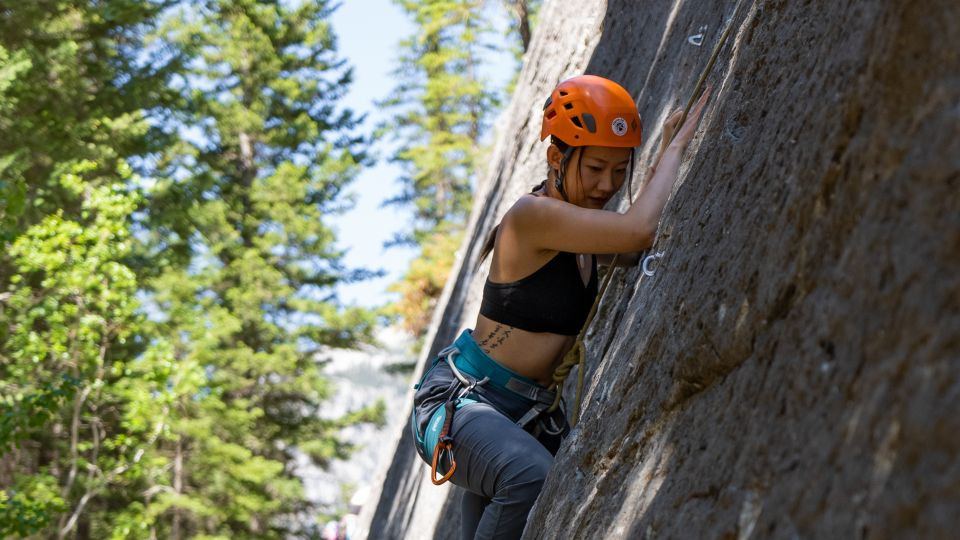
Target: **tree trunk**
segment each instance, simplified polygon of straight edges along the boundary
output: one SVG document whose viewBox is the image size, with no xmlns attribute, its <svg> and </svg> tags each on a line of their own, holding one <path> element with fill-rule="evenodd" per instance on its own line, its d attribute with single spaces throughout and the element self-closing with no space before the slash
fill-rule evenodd
<svg viewBox="0 0 960 540">
<path fill-rule="evenodd" d="M 183 452 L 182 435 L 177 438 L 173 467 L 174 469 L 173 486 L 174 492 L 178 495 L 182 495 L 183 477 Z M 181 527 L 182 511 L 179 506 L 175 506 L 173 510 L 173 518 L 171 528 L 171 540 L 181 540 Z"/>
<path fill-rule="evenodd" d="M 517 27 L 521 39 L 523 52 L 526 53 L 529 48 L 531 37 L 531 32 L 529 16 L 530 16 L 528 2 L 525 0 L 517 0 L 509 3 L 510 7 L 516 15 Z"/>
</svg>

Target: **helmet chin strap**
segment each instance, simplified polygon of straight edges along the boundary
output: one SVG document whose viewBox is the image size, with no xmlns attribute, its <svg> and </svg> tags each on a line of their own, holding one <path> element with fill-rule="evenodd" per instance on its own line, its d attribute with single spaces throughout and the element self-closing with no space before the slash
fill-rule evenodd
<svg viewBox="0 0 960 540">
<path fill-rule="evenodd" d="M 561 161 L 560 167 L 556 172 L 556 177 L 554 183 L 556 188 L 563 198 L 564 202 L 570 202 L 564 188 L 564 172 L 570 158 L 571 157 L 575 147 L 572 146 L 567 148 Z"/>
</svg>

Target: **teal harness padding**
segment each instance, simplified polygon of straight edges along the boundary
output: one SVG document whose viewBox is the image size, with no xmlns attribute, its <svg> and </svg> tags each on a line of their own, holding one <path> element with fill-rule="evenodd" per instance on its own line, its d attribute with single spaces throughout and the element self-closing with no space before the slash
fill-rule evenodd
<svg viewBox="0 0 960 540">
<path fill-rule="evenodd" d="M 457 353 L 454 358 L 456 367 L 464 373 L 476 379 L 488 378 L 490 384 L 509 390 L 526 398 L 536 401 L 538 393 L 549 392 L 552 399 L 553 394 L 531 379 L 515 372 L 496 362 L 483 351 L 473 338 L 471 331 L 465 330 L 455 342 L 454 346 Z"/>
<path fill-rule="evenodd" d="M 415 423 L 414 424 L 414 431 L 417 435 L 417 443 L 424 449 L 426 456 L 432 456 L 439 439 L 440 432 L 446 418 L 446 408 L 442 406 L 434 412 L 422 438 L 418 435 Z M 455 407 L 458 410 L 470 405 L 478 403 L 477 400 L 464 397 L 457 400 Z M 415 417 L 414 415 L 413 420 L 415 422 Z"/>
</svg>

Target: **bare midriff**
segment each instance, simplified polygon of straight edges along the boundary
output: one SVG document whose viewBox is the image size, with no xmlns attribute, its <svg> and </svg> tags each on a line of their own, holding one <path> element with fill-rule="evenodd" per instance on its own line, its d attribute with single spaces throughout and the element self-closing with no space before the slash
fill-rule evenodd
<svg viewBox="0 0 960 540">
<path fill-rule="evenodd" d="M 561 361 L 565 353 L 572 347 L 576 337 L 550 333 L 531 332 L 494 321 L 478 314 L 477 322 L 473 332 L 473 337 L 482 350 L 499 363 L 517 373 L 534 380 L 545 386 L 552 384 L 552 376 L 554 369 Z"/>
</svg>

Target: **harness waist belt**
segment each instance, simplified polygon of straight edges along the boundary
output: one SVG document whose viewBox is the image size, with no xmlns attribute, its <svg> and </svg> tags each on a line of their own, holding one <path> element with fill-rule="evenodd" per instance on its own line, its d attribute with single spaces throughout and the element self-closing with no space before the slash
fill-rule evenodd
<svg viewBox="0 0 960 540">
<path fill-rule="evenodd" d="M 476 379 L 489 378 L 489 383 L 517 394 L 531 401 L 552 404 L 555 397 L 555 393 L 532 380 L 501 365 L 491 358 L 476 344 L 468 329 L 459 336 L 454 345 L 460 354 L 455 354 L 453 360 L 458 369 Z"/>
</svg>

